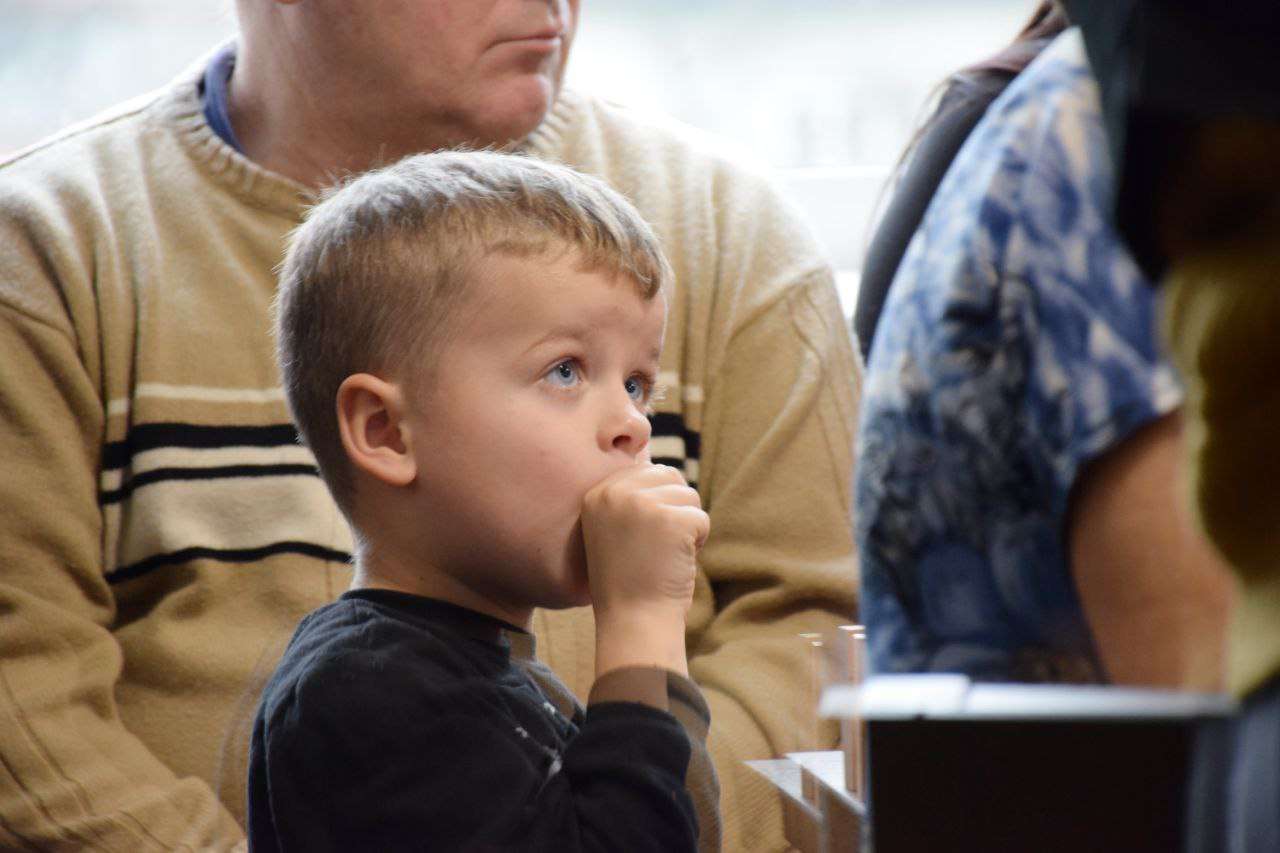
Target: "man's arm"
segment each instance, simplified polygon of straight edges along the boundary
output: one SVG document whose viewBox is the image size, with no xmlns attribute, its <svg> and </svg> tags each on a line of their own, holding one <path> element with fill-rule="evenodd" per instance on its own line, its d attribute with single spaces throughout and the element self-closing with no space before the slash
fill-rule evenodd
<svg viewBox="0 0 1280 853">
<path fill-rule="evenodd" d="M 1147 425 L 1089 465 L 1078 480 L 1072 499 L 1069 528 L 1071 569 L 1106 673 L 1115 683 L 1213 691 L 1223 687 L 1227 622 L 1232 584 L 1225 566 L 1193 525 L 1180 501 L 1183 419 L 1176 412 Z"/>
<path fill-rule="evenodd" d="M 5 845 L 40 848 L 62 844 L 96 850 L 228 849 L 244 839 L 238 827 L 205 783 L 178 778 L 120 723 L 114 691 L 123 665 L 121 650 L 110 630 L 117 613 L 114 594 L 102 575 L 102 524 L 97 485 L 105 407 L 97 383 L 100 339 L 88 330 L 96 319 L 90 264 L 79 255 L 93 252 L 38 203 L 19 199 L 9 186 L 0 220 L 0 454 L 5 470 L 0 480 L 0 825 Z"/>
</svg>

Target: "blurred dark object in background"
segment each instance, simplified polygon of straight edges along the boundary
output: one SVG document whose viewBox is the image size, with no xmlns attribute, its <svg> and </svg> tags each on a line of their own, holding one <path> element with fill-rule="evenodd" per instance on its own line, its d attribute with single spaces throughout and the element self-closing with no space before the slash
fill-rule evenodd
<svg viewBox="0 0 1280 853">
<path fill-rule="evenodd" d="M 1225 3 L 1206 3 L 1201 0 L 1063 0 L 1069 16 L 1084 32 L 1089 58 L 1102 91 L 1103 111 L 1117 172 L 1115 218 L 1119 230 L 1147 275 L 1158 282 L 1174 257 L 1239 230 L 1260 216 L 1280 192 L 1280 73 L 1275 46 L 1280 42 L 1280 4 L 1272 0 L 1235 0 Z"/>
</svg>

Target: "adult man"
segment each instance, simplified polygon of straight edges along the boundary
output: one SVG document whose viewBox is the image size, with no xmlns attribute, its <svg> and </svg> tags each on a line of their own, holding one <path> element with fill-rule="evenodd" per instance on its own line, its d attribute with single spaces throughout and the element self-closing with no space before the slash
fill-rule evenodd
<svg viewBox="0 0 1280 853">
<path fill-rule="evenodd" d="M 570 0 L 385 0 L 374 13 L 340 0 L 238 0 L 241 38 L 171 86 L 18 155 L 0 170 L 0 402 L 8 427 L 0 437 L 6 472 L 0 492 L 0 844 L 39 846 L 61 843 L 105 849 L 224 848 L 239 844 L 243 781 L 236 724 L 251 712 L 255 675 L 266 674 L 299 617 L 346 588 L 350 536 L 289 427 L 266 329 L 281 244 L 315 189 L 342 174 L 439 146 L 513 146 L 602 176 L 633 201 L 662 237 L 677 277 L 662 368 L 668 392 L 654 420 L 653 454 L 697 483 L 716 532 L 706 544 L 689 624 L 690 672 L 706 693 L 714 721 L 710 742 L 722 783 L 726 847 L 780 846 L 778 807 L 740 762 L 794 748 L 807 683 L 798 633 L 832 627 L 853 613 L 855 584 L 848 524 L 855 366 L 828 271 L 810 240 L 763 181 L 725 161 L 685 131 L 646 121 L 560 86 L 579 6 Z M 582 696 L 592 674 L 592 625 L 584 610 L 537 615 L 539 654 Z"/>
</svg>

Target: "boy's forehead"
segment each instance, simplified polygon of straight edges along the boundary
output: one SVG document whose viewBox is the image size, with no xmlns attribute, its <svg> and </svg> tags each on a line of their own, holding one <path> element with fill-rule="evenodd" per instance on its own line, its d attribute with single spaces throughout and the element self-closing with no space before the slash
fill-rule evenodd
<svg viewBox="0 0 1280 853">
<path fill-rule="evenodd" d="M 628 273 L 586 263 L 578 251 L 528 254 L 491 253 L 479 261 L 468 284 L 474 316 L 541 331 L 551 327 L 586 334 L 605 320 L 619 322 L 628 316 L 659 314 L 665 322 L 667 302 L 663 291 L 646 296 L 641 285 Z"/>
</svg>

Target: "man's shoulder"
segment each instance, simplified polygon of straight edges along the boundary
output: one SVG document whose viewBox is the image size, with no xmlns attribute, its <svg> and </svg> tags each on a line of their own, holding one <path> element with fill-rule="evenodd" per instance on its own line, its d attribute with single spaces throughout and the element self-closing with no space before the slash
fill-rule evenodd
<svg viewBox="0 0 1280 853">
<path fill-rule="evenodd" d="M 0 161 L 0 303 L 15 307 L 24 314 L 57 328 L 67 323 L 64 286 L 89 279 L 85 272 L 94 262 L 95 244 L 101 245 L 119 232 L 118 224 L 143 206 L 138 203 L 144 185 L 138 176 L 138 139 L 143 137 L 157 94 L 131 100 L 23 149 Z"/>
<path fill-rule="evenodd" d="M 59 180 L 74 172 L 84 170 L 101 161 L 103 155 L 135 140 L 153 118 L 154 109 L 162 93 L 158 91 L 141 95 L 116 105 L 89 118 L 71 125 L 47 137 L 9 154 L 0 160 L 0 181 L 6 184 L 26 179 Z"/>
<path fill-rule="evenodd" d="M 129 197 L 128 188 L 142 186 L 148 172 L 174 173 L 173 166 L 188 160 L 196 149 L 207 148 L 212 134 L 204 120 L 198 84 L 206 57 L 201 57 L 160 87 L 121 102 L 16 151 L 0 155 L 0 199 L 60 198 L 74 206 L 87 199 Z"/>
<path fill-rule="evenodd" d="M 80 121 L 75 122 L 48 136 L 13 152 L 0 153 L 0 180 L 8 174 L 28 170 L 42 170 L 60 171 L 67 162 L 114 144 L 135 144 L 142 129 L 182 119 L 189 124 L 198 123 L 200 110 L 198 83 L 210 56 L 215 55 L 216 49 L 197 58 L 165 84 L 116 104 Z"/>
<path fill-rule="evenodd" d="M 667 113 L 638 106 L 631 106 L 610 99 L 577 93 L 585 108 L 591 111 L 603 126 L 667 149 L 677 150 L 732 169 L 763 170 L 764 166 L 747 148 L 732 139 L 714 134 L 684 122 Z"/>
<path fill-rule="evenodd" d="M 719 183 L 725 188 L 747 185 L 767 186 L 769 182 L 769 168 L 743 145 L 692 126 L 660 111 L 624 104 L 582 91 L 566 88 L 543 124 L 529 140 L 535 153 L 547 154 L 591 170 L 612 166 L 617 171 L 632 170 L 673 176 L 678 175 Z"/>
<path fill-rule="evenodd" d="M 137 210 L 140 195 L 152 184 L 152 174 L 173 175 L 174 169 L 160 166 L 182 162 L 183 149 L 166 118 L 170 111 L 164 89 L 131 99 L 0 159 L 0 220 L 48 239 L 102 226 L 93 223 Z"/>
</svg>

